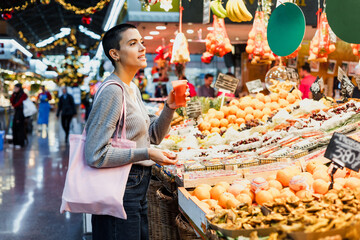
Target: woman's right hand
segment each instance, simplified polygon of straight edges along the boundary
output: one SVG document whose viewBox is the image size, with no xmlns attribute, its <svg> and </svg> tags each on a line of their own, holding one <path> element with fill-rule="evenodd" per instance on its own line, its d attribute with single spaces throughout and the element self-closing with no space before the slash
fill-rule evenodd
<svg viewBox="0 0 360 240">
<path fill-rule="evenodd" d="M 171 159 L 166 156 L 162 150 L 152 148 L 148 148 L 148 152 L 149 158 L 155 162 L 160 165 L 173 165 L 177 163 L 177 161 L 176 157 Z"/>
</svg>

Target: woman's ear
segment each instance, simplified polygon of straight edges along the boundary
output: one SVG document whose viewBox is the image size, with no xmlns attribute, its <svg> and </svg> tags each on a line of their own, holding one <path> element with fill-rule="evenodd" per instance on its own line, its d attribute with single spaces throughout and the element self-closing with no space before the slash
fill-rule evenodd
<svg viewBox="0 0 360 240">
<path fill-rule="evenodd" d="M 119 52 L 115 49 L 110 49 L 109 52 L 109 54 L 114 61 L 119 61 L 120 57 Z"/>
</svg>

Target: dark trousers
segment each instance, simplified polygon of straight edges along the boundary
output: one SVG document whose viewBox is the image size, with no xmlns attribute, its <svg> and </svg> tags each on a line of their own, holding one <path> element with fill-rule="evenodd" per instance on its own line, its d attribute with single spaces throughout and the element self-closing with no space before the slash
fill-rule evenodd
<svg viewBox="0 0 360 240">
<path fill-rule="evenodd" d="M 25 122 L 25 118 L 23 114 L 23 109 L 21 108 L 19 109 L 15 109 L 12 128 L 13 134 L 13 144 L 15 145 L 19 145 L 24 146 L 25 144 L 26 135 Z"/>
<path fill-rule="evenodd" d="M 130 172 L 127 183 L 123 201 L 124 206 L 127 216 L 127 220 L 125 220 L 106 215 L 92 215 L 92 240 L 149 240 L 147 211 L 148 209 L 147 203 L 146 194 L 150 181 L 151 173 L 151 167 L 147 167 L 138 165 L 133 165 Z"/>
<path fill-rule="evenodd" d="M 62 126 L 65 132 L 66 137 L 64 138 L 67 140 L 69 136 L 70 126 L 71 121 L 73 116 L 71 115 L 63 115 L 62 114 L 61 119 Z"/>
</svg>

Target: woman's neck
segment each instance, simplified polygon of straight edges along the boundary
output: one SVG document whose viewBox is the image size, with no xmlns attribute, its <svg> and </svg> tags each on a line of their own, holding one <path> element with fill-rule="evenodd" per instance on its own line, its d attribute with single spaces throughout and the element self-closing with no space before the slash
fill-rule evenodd
<svg viewBox="0 0 360 240">
<path fill-rule="evenodd" d="M 138 70 L 126 69 L 122 67 L 123 68 L 119 68 L 115 69 L 114 73 L 120 78 L 120 80 L 129 86 L 137 71 Z"/>
</svg>

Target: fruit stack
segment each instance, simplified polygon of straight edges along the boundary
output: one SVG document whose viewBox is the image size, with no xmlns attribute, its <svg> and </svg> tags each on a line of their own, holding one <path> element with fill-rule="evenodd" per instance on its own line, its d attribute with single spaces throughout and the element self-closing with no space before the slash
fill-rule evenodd
<svg viewBox="0 0 360 240">
<path fill-rule="evenodd" d="M 310 55 L 308 60 L 313 61 L 326 62 L 327 60 L 328 55 L 336 50 L 335 44 L 330 42 L 330 27 L 327 20 L 326 14 L 324 11 L 321 15 L 320 20 L 318 23 L 317 30 L 310 44 L 310 49 L 309 53 Z"/>
<path fill-rule="evenodd" d="M 206 49 L 208 53 L 221 57 L 225 56 L 224 55 L 232 50 L 232 46 L 226 32 L 225 26 L 224 19 L 218 18 L 214 15 L 214 19 L 213 26 L 214 30 L 207 35 L 206 38 Z"/>
<path fill-rule="evenodd" d="M 264 11 L 256 11 L 255 18 L 252 29 L 249 33 L 249 38 L 247 42 L 246 52 L 249 54 L 249 58 L 252 64 L 258 64 L 260 63 L 271 64 L 271 61 L 276 60 L 268 44 L 267 37 L 267 31 L 264 18 Z"/>
<path fill-rule="evenodd" d="M 210 133 L 216 132 L 220 133 L 225 131 L 231 127 L 237 129 L 244 124 L 243 127 L 247 123 L 257 119 L 265 122 L 272 113 L 282 108 L 287 108 L 289 105 L 299 103 L 301 96 L 301 92 L 298 90 L 294 90 L 291 94 L 285 91 L 281 91 L 278 93 L 272 93 L 266 96 L 262 93 L 258 93 L 255 98 L 248 96 L 238 99 L 233 99 L 228 106 L 224 106 L 218 111 L 212 108 L 204 116 L 204 121 L 197 126 L 202 133 L 206 135 Z"/>
</svg>

